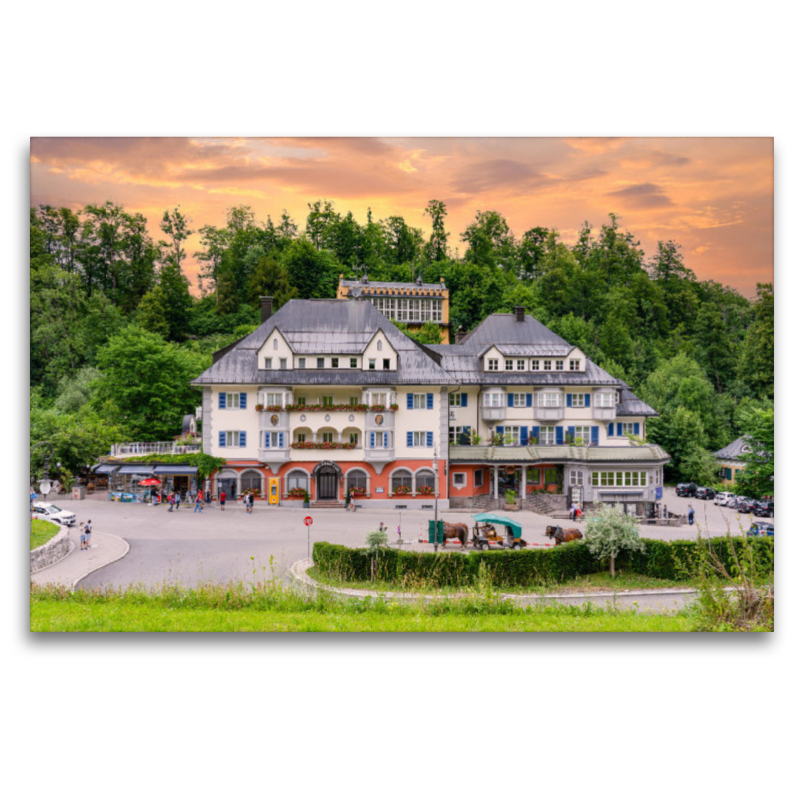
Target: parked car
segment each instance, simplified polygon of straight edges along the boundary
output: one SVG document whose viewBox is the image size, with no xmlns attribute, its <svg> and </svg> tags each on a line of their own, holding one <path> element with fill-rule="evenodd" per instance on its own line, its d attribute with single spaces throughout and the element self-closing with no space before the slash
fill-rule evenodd
<svg viewBox="0 0 800 800">
<path fill-rule="evenodd" d="M 739 497 L 736 504 L 736 508 L 739 512 L 744 513 L 751 513 L 753 510 L 756 502 L 754 499 L 746 497 Z"/>
<path fill-rule="evenodd" d="M 753 510 L 753 514 L 758 517 L 774 517 L 774 500 L 762 500 L 755 502 Z"/>
<path fill-rule="evenodd" d="M 714 498 L 714 503 L 717 505 L 727 506 L 730 499 L 734 497 L 733 493 L 722 491 L 724 492 L 718 492 Z"/>
<path fill-rule="evenodd" d="M 708 487 L 698 487 L 695 493 L 695 497 L 699 499 L 707 500 L 714 499 L 716 493 L 712 488 Z"/>
<path fill-rule="evenodd" d="M 754 536 L 774 536 L 774 525 L 770 523 L 755 521 L 746 532 L 747 537 Z"/>
<path fill-rule="evenodd" d="M 679 483 L 676 487 L 676 495 L 679 497 L 694 497 L 697 489 L 697 485 L 693 483 Z"/>
<path fill-rule="evenodd" d="M 738 502 L 741 497 L 736 495 L 731 495 L 726 504 L 726 506 L 732 508 L 736 508 Z"/>
<path fill-rule="evenodd" d="M 36 501 L 32 507 L 32 518 L 46 520 L 70 527 L 76 524 L 76 519 L 75 514 L 50 503 Z"/>
</svg>

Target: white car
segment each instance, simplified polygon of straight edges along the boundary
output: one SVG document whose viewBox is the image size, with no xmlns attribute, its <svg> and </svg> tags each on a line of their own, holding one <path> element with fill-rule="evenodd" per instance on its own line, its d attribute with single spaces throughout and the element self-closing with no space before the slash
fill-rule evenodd
<svg viewBox="0 0 800 800">
<path fill-rule="evenodd" d="M 76 518 L 74 513 L 64 510 L 57 506 L 50 503 L 36 501 L 32 507 L 32 518 L 50 521 L 70 527 L 76 524 Z"/>
<path fill-rule="evenodd" d="M 715 495 L 714 502 L 717 505 L 722 505 L 727 506 L 729 501 L 736 496 L 732 493 L 728 492 L 720 492 Z"/>
<path fill-rule="evenodd" d="M 732 495 L 727 502 L 726 505 L 731 508 L 736 508 L 737 504 L 741 497 L 736 495 Z"/>
</svg>

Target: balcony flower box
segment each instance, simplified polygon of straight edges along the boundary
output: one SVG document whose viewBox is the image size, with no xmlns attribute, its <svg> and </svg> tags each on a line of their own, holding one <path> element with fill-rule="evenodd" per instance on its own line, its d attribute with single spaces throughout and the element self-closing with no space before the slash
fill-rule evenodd
<svg viewBox="0 0 800 800">
<path fill-rule="evenodd" d="M 335 404 L 331 405 L 315 404 L 289 404 L 285 407 L 287 411 L 304 412 L 311 412 L 322 411 L 326 412 L 337 411 L 366 411 L 369 407 L 365 404 Z"/>
<path fill-rule="evenodd" d="M 392 495 L 394 497 L 403 497 L 411 495 L 411 487 L 405 486 L 400 486 L 393 490 Z"/>
<path fill-rule="evenodd" d="M 358 498 L 364 498 L 367 494 L 366 489 L 359 487 L 354 487 L 350 490 L 352 496 Z"/>
<path fill-rule="evenodd" d="M 355 443 L 343 442 L 292 442 L 290 446 L 294 449 L 305 449 L 309 450 L 313 449 L 326 450 L 349 450 L 356 449 L 357 445 Z"/>
<path fill-rule="evenodd" d="M 396 403 L 392 403 L 391 405 L 390 403 L 389 409 L 392 411 L 398 411 L 399 409 L 399 405 Z"/>
<path fill-rule="evenodd" d="M 295 499 L 304 499 L 306 492 L 303 488 L 292 488 L 287 493 L 287 497 Z"/>
<path fill-rule="evenodd" d="M 417 488 L 417 495 L 426 496 L 432 496 L 434 493 L 434 489 L 429 486 L 422 486 Z"/>
</svg>

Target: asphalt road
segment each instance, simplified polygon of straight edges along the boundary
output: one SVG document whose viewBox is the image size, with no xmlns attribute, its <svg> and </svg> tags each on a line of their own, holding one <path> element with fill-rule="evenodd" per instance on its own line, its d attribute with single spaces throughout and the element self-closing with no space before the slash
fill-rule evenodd
<svg viewBox="0 0 800 800">
<path fill-rule="evenodd" d="M 292 563 L 307 556 L 308 532 L 302 520 L 309 513 L 315 521 L 311 529 L 311 541 L 327 541 L 353 546 L 363 546 L 366 533 L 377 528 L 381 520 L 388 526 L 390 538 L 396 537 L 399 523 L 403 538 L 414 540 L 413 549 L 430 549 L 429 545 L 415 543 L 426 530 L 430 511 L 391 511 L 384 509 L 364 509 L 357 511 L 274 508 L 257 505 L 252 515 L 246 514 L 240 503 L 231 505 L 223 512 L 217 507 L 209 507 L 201 514 L 195 514 L 192 507 L 182 507 L 180 511 L 169 513 L 166 507 L 113 503 L 99 496 L 76 502 L 65 502 L 63 506 L 75 511 L 81 522 L 91 517 L 94 529 L 123 537 L 131 546 L 126 557 L 88 576 L 79 585 L 86 587 L 156 586 L 164 583 L 190 585 L 206 582 L 251 581 L 274 577 L 285 579 Z M 690 502 L 694 505 L 701 530 L 711 535 L 724 534 L 729 525 L 733 535 L 750 526 L 750 515 L 737 515 L 733 510 L 716 506 L 712 502 L 677 498 L 672 490 L 665 490 L 667 507 L 674 511 L 686 511 Z M 550 542 L 544 535 L 545 526 L 554 521 L 531 512 L 518 512 L 512 515 L 523 525 L 523 535 L 530 543 L 545 544 Z M 649 538 L 687 539 L 696 538 L 698 527 L 642 526 L 642 535 Z M 471 523 L 471 513 L 467 511 L 448 511 L 440 515 L 447 521 Z"/>
</svg>

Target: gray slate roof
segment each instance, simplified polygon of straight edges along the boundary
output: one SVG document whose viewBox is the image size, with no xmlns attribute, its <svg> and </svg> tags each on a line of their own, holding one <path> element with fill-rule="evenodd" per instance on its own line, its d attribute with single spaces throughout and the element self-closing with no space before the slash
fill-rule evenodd
<svg viewBox="0 0 800 800">
<path fill-rule="evenodd" d="M 748 444 L 746 437 L 740 437 L 725 447 L 716 452 L 715 456 L 720 459 L 733 460 L 741 460 L 741 456 Z"/>
<path fill-rule="evenodd" d="M 359 280 L 342 280 L 340 284 L 344 287 L 375 288 L 401 290 L 405 290 L 414 288 L 418 289 L 441 290 L 447 288 L 440 283 L 424 283 L 418 284 L 415 282 L 390 282 L 374 281 L 370 280 L 367 284 Z"/>
<path fill-rule="evenodd" d="M 639 416 L 652 417 L 659 416 L 658 412 L 634 395 L 630 389 L 626 387 L 621 390 L 621 403 L 617 404 L 616 410 L 617 416 Z"/>
<path fill-rule="evenodd" d="M 368 385 L 433 383 L 447 386 L 452 380 L 431 355 L 400 331 L 369 302 L 356 300 L 315 300 L 293 299 L 279 309 L 255 331 L 243 339 L 191 383 L 197 386 L 212 384 L 302 384 L 351 385 L 355 383 Z M 380 328 L 398 354 L 398 369 L 391 371 L 369 371 L 341 369 L 265 370 L 257 368 L 257 352 L 276 327 L 296 353 L 361 353 Z"/>
<path fill-rule="evenodd" d="M 555 461 L 593 462 L 597 463 L 616 462 L 632 463 L 637 462 L 668 462 L 670 457 L 661 447 L 654 443 L 640 446 L 572 446 L 568 445 L 542 446 L 463 446 L 451 445 L 449 451 L 450 461 L 467 463 L 482 462 L 511 463 L 549 463 Z"/>
</svg>

